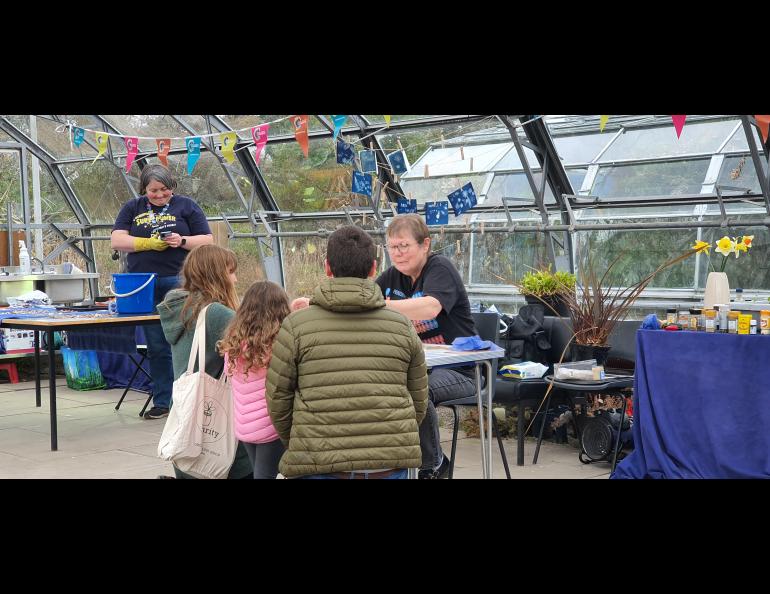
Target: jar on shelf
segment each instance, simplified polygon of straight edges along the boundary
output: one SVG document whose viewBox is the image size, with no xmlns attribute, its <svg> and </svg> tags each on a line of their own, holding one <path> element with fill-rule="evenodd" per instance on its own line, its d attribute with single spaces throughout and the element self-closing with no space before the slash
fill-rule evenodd
<svg viewBox="0 0 770 594">
<path fill-rule="evenodd" d="M 701 309 L 695 308 L 690 308 L 689 313 L 689 329 L 692 331 L 698 331 L 703 328 L 703 324 L 701 314 Z"/>
<path fill-rule="evenodd" d="M 668 325 L 677 323 L 677 308 L 667 308 L 666 313 L 666 322 Z"/>
<path fill-rule="evenodd" d="M 758 327 L 756 319 L 751 319 L 750 322 L 750 329 L 749 334 L 755 335 L 759 332 L 757 332 Z"/>
<path fill-rule="evenodd" d="M 739 315 L 740 315 L 738 311 L 729 311 L 727 314 L 727 325 L 728 333 L 733 334 L 738 334 L 738 325 Z"/>
<path fill-rule="evenodd" d="M 716 331 L 716 327 L 717 311 L 713 309 L 704 309 L 704 327 L 705 331 L 709 333 L 713 333 Z"/>
<path fill-rule="evenodd" d="M 749 312 L 749 314 L 739 314 L 738 319 L 738 334 L 746 335 L 750 334 L 750 324 L 752 320 L 752 316 Z"/>
<path fill-rule="evenodd" d="M 760 310 L 760 330 L 761 334 L 766 335 L 770 335 L 770 310 Z"/>
<path fill-rule="evenodd" d="M 688 310 L 681 310 L 678 312 L 677 323 L 683 330 L 689 330 L 689 319 L 690 315 Z"/>
</svg>

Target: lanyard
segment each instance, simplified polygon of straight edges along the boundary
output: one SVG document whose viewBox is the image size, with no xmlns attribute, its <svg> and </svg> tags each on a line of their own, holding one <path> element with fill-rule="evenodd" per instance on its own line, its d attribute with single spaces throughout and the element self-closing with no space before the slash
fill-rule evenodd
<svg viewBox="0 0 770 594">
<path fill-rule="evenodd" d="M 156 215 L 148 198 L 147 207 L 148 216 L 150 220 L 151 224 L 152 232 L 156 231 L 160 225 L 159 226 L 158 220 L 166 214 L 170 205 L 173 195 L 160 212 Z"/>
</svg>

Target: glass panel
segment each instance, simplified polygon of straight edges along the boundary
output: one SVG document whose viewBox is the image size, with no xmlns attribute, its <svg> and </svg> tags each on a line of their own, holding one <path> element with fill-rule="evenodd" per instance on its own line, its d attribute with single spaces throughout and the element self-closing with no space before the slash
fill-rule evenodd
<svg viewBox="0 0 770 594">
<path fill-rule="evenodd" d="M 726 121 L 714 121 L 686 123 L 678 140 L 673 124 L 658 128 L 636 129 L 629 129 L 617 139 L 601 158 L 600 163 L 620 159 L 631 159 L 678 156 L 696 153 L 704 153 L 715 152 L 725 140 L 735 126 L 738 120 L 733 119 Z"/>
<path fill-rule="evenodd" d="M 0 130 L 0 142 L 15 142 L 9 135 L 4 132 L 5 131 Z"/>
<path fill-rule="evenodd" d="M 302 296 L 311 297 L 314 289 L 325 277 L 324 262 L 326 250 L 326 239 L 318 236 L 307 236 L 294 238 L 288 237 L 280 238 L 285 282 L 285 288 L 291 299 Z M 315 221 L 292 221 L 279 224 L 279 230 L 284 232 L 315 231 L 322 229 L 332 232 L 347 221 L 343 219 L 326 219 Z"/>
<path fill-rule="evenodd" d="M 570 169 L 566 170 L 567 175 L 570 182 L 572 186 L 574 193 L 577 194 L 582 186 L 583 181 L 587 173 L 587 169 L 583 168 L 578 169 Z"/>
<path fill-rule="evenodd" d="M 23 223 L 23 213 L 21 183 L 20 160 L 20 155 L 19 151 L 13 150 L 8 151 L 0 150 L 0 220 L 7 225 L 8 219 L 8 205 L 10 204 L 12 208 L 14 223 L 19 224 Z M 4 249 L 7 246 L 0 246 L 0 250 Z"/>
<path fill-rule="evenodd" d="M 431 234 L 431 252 L 443 255 L 450 259 L 458 271 L 465 285 L 469 282 L 470 247 L 471 233 L 464 233 L 440 232 Z"/>
<path fill-rule="evenodd" d="M 770 234 L 767 227 L 755 227 L 703 228 L 701 240 L 713 244 L 724 235 L 740 239 L 744 234 L 754 236 L 751 249 L 746 253 L 742 253 L 737 260 L 733 254 L 727 257 L 724 270 L 728 276 L 730 286 L 732 290 L 739 287 L 745 290 L 770 290 Z M 704 255 L 699 274 L 698 284 L 699 288 L 704 289 L 708 272 L 721 269 L 724 257 L 720 254 L 715 252 L 712 246 L 709 257 Z M 756 215 L 750 218 L 756 219 Z"/>
<path fill-rule="evenodd" d="M 40 183 L 42 219 L 44 223 L 52 222 L 55 223 L 76 223 L 78 222 L 74 212 L 65 198 L 64 194 L 45 165 L 41 163 L 40 170 Z M 29 190 L 30 196 L 33 196 L 31 171 L 30 172 L 29 179 L 30 186 Z"/>
<path fill-rule="evenodd" d="M 612 198 L 694 194 L 699 193 L 709 164 L 709 158 L 690 161 L 681 161 L 665 163 L 652 163 L 633 165 L 605 166 L 599 169 L 590 195 L 604 198 Z"/>
<path fill-rule="evenodd" d="M 723 152 L 749 151 L 748 142 L 743 127 L 741 125 L 732 137 L 723 150 Z M 751 126 L 754 136 L 755 144 L 761 153 L 762 142 L 756 127 Z"/>
<path fill-rule="evenodd" d="M 761 189 L 754 165 L 753 161 L 750 155 L 732 156 L 725 157 L 717 182 L 721 186 L 744 187 L 749 189 L 755 193 L 761 193 Z"/>
<path fill-rule="evenodd" d="M 494 171 L 509 171 L 524 170 L 515 147 L 512 147 L 509 151 L 494 168 Z M 540 165 L 534 152 L 530 149 L 526 147 L 523 147 L 528 163 L 531 168 L 539 168 Z"/>
<path fill-rule="evenodd" d="M 36 120 L 37 126 L 37 143 L 56 159 L 63 159 L 95 156 L 98 152 L 90 146 L 94 144 L 94 138 L 93 133 L 87 133 L 84 141 L 79 148 L 70 146 L 70 140 L 68 132 L 60 123 L 52 120 L 50 116 L 37 116 Z M 65 121 L 69 120 L 84 128 L 101 129 L 101 125 L 91 116 L 69 115 L 64 115 L 59 117 Z M 13 116 L 7 116 L 10 121 L 27 135 L 31 137 L 28 115 L 17 115 Z M 61 126 L 61 131 L 56 130 Z"/>
<path fill-rule="evenodd" d="M 401 186 L 405 196 L 410 199 L 416 199 L 419 207 L 426 202 L 447 200 L 448 194 L 471 182 L 476 193 L 479 204 L 484 203 L 484 199 L 480 191 L 484 188 L 488 173 L 477 175 L 466 175 L 436 178 L 401 179 Z M 450 216 L 454 215 L 450 204 Z"/>
<path fill-rule="evenodd" d="M 512 143 L 491 145 L 481 145 L 462 147 L 462 153 L 460 148 L 434 148 L 428 151 L 414 163 L 410 171 L 401 176 L 402 180 L 413 177 L 424 177 L 426 165 L 429 177 L 448 175 L 454 175 L 488 171 L 513 145 Z"/>
<path fill-rule="evenodd" d="M 474 234 L 473 239 L 473 276 L 470 282 L 477 283 L 499 285 L 512 285 L 520 279 L 523 274 L 532 268 L 536 268 L 547 260 L 545 237 L 542 233 L 526 232 L 512 234 L 495 232 L 496 233 Z"/>
<path fill-rule="evenodd" d="M 92 164 L 88 162 L 82 163 L 61 163 L 60 168 L 79 200 L 85 212 L 92 223 L 113 223 L 120 209 L 125 202 L 132 198 L 132 194 L 118 170 L 104 159 Z"/>
<path fill-rule="evenodd" d="M 486 197 L 485 205 L 502 205 L 502 198 L 514 199 L 518 202 L 523 203 L 530 203 L 534 205 L 534 196 L 525 173 L 509 173 L 505 174 L 496 174 L 492 183 Z M 552 192 L 548 184 L 545 185 L 545 204 L 554 204 L 556 203 Z M 537 187 L 540 187 L 542 176 L 542 172 L 535 172 L 533 176 Z"/>
<path fill-rule="evenodd" d="M 157 152 L 157 145 L 154 139 L 161 138 L 174 138 L 179 140 L 172 141 L 172 148 L 179 148 L 184 146 L 183 137 L 190 135 L 174 119 L 167 115 L 105 115 L 104 118 L 115 128 L 127 136 L 150 137 L 150 139 L 139 139 L 139 151 L 153 153 Z M 117 139 L 122 144 L 122 139 Z M 122 152 L 125 153 L 125 147 Z"/>
<path fill-rule="evenodd" d="M 205 120 L 201 115 L 178 115 L 177 117 L 181 120 L 188 126 L 194 130 L 196 135 L 207 134 L 208 131 Z M 185 131 L 185 135 L 191 135 L 189 131 L 188 131 L 182 126 Z"/>
<path fill-rule="evenodd" d="M 267 279 L 261 253 L 256 239 L 243 238 L 241 239 L 230 239 L 227 243 L 227 247 L 236 253 L 238 264 L 236 290 L 239 296 L 243 296 L 248 288 L 256 281 Z M 216 237 L 225 238 L 227 233 L 225 222 L 211 222 L 212 229 Z M 255 229 L 248 223 L 234 223 L 233 228 L 236 233 L 253 233 Z M 271 242 L 267 241 L 268 247 Z M 270 254 L 269 248 L 266 253 Z"/>
<path fill-rule="evenodd" d="M 573 136 L 554 136 L 553 141 L 563 165 L 576 164 L 585 164 L 590 163 L 609 142 L 613 138 L 613 134 L 602 133 L 598 134 Z"/>
</svg>

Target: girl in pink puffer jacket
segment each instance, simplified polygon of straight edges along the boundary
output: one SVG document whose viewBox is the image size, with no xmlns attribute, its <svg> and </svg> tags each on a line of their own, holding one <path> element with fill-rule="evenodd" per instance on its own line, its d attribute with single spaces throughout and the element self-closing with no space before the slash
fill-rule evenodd
<svg viewBox="0 0 770 594">
<path fill-rule="evenodd" d="M 272 344 L 283 320 L 290 312 L 287 294 L 279 285 L 269 281 L 257 281 L 247 291 L 235 315 L 225 332 L 223 339 L 217 343 L 218 350 L 225 358 L 225 371 L 230 377 L 234 407 L 234 427 L 237 438 L 243 443 L 253 467 L 253 478 L 275 479 L 278 472 L 278 465 L 284 449 L 268 413 L 265 397 L 265 379 L 270 361 Z"/>
</svg>

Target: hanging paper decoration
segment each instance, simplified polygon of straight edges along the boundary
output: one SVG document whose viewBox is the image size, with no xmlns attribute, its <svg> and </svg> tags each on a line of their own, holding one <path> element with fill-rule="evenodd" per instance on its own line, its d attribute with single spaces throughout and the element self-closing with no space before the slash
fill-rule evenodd
<svg viewBox="0 0 770 594">
<path fill-rule="evenodd" d="M 348 115 L 331 115 L 334 125 L 333 140 L 336 140 L 337 136 L 341 129 L 344 125 L 347 119 Z"/>
<path fill-rule="evenodd" d="M 681 138 L 680 137 L 687 115 L 672 115 L 671 117 L 674 125 L 677 136 L 677 138 Z"/>
<path fill-rule="evenodd" d="M 603 131 L 608 121 L 609 117 L 609 115 L 600 115 L 600 132 L 604 132 Z"/>
<path fill-rule="evenodd" d="M 104 132 L 95 132 L 95 137 L 98 150 L 98 153 L 92 164 L 96 162 L 105 152 L 107 148 L 109 140 L 109 135 Z"/>
<path fill-rule="evenodd" d="M 159 160 L 164 166 L 169 167 L 167 157 L 169 153 L 171 146 L 171 139 L 164 138 L 162 139 L 156 139 L 157 149 L 158 147 L 157 155 Z"/>
<path fill-rule="evenodd" d="M 359 152 L 359 156 L 361 167 L 362 172 L 367 173 L 377 174 L 377 164 L 375 152 L 370 150 L 363 150 Z"/>
<path fill-rule="evenodd" d="M 446 201 L 437 201 L 435 202 L 426 202 L 425 207 L 426 208 L 425 217 L 427 225 L 444 225 L 448 224 L 448 211 L 449 203 Z"/>
<path fill-rule="evenodd" d="M 355 193 L 370 196 L 372 195 L 372 179 L 370 175 L 364 174 L 357 171 L 353 171 L 352 182 L 352 192 Z"/>
<path fill-rule="evenodd" d="M 397 202 L 397 213 L 400 214 L 417 213 L 417 200 L 415 199 L 399 198 Z"/>
<path fill-rule="evenodd" d="M 386 124 L 386 126 L 390 126 L 391 119 L 391 115 L 385 115 L 383 116 Z"/>
<path fill-rule="evenodd" d="M 261 155 L 268 138 L 268 131 L 270 124 L 262 124 L 251 129 L 251 133 L 255 144 L 255 164 L 258 165 L 260 161 Z"/>
<path fill-rule="evenodd" d="M 464 212 L 468 210 L 477 204 L 476 194 L 470 182 L 460 189 L 456 190 L 448 195 L 448 198 L 452 205 L 456 217 L 459 216 Z"/>
<path fill-rule="evenodd" d="M 339 139 L 336 144 L 336 159 L 338 164 L 354 164 L 355 154 L 354 149 L 352 144 L 347 143 Z"/>
<path fill-rule="evenodd" d="M 301 147 L 305 157 L 307 157 L 309 148 L 308 145 L 308 115 L 296 115 L 291 118 L 293 124 L 295 136 L 297 141 Z"/>
<path fill-rule="evenodd" d="M 129 173 L 131 167 L 138 152 L 138 137 L 124 137 L 124 142 L 127 150 L 126 163 L 126 173 Z"/>
<path fill-rule="evenodd" d="M 386 155 L 389 161 L 394 174 L 401 174 L 406 172 L 408 168 L 408 164 L 404 150 L 400 150 Z"/>
<path fill-rule="evenodd" d="M 188 175 L 191 174 L 197 162 L 200 157 L 201 137 L 185 137 L 185 143 L 188 151 L 187 168 Z"/>
<path fill-rule="evenodd" d="M 237 133 L 233 131 L 234 132 L 227 132 L 220 134 L 221 148 L 222 155 L 228 163 L 233 163 L 235 160 L 234 150 L 237 142 Z"/>
<path fill-rule="evenodd" d="M 80 147 L 84 139 L 85 134 L 85 130 L 79 127 L 75 127 L 73 131 L 73 142 L 76 147 Z"/>
<path fill-rule="evenodd" d="M 756 121 L 761 133 L 763 143 L 767 145 L 768 135 L 768 129 L 770 122 L 770 115 L 754 115 Z"/>
</svg>

